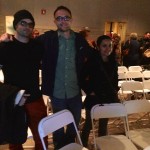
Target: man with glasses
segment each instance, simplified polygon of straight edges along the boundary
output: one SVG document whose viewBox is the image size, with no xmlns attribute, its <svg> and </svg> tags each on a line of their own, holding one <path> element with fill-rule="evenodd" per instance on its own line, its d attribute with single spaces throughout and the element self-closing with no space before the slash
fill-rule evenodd
<svg viewBox="0 0 150 150">
<path fill-rule="evenodd" d="M 80 80 L 80 74 L 83 65 L 86 60 L 86 54 L 90 48 L 88 44 L 84 38 L 79 34 L 71 30 L 72 17 L 72 13 L 67 7 L 63 6 L 59 6 L 54 12 L 54 22 L 57 27 L 57 31 L 49 31 L 42 35 L 37 38 L 45 44 L 45 50 L 42 62 L 42 90 L 43 94 L 47 95 L 50 97 L 54 113 L 62 110 L 67 109 L 71 111 L 74 117 L 76 124 L 79 125 L 81 115 L 82 103 L 81 97 Z M 53 137 L 55 149 L 58 149 L 69 143 L 75 142 L 75 137 L 76 137 L 74 129 L 72 125 L 69 125 L 64 133 L 64 129 L 59 130 L 54 133 Z"/>
<path fill-rule="evenodd" d="M 26 10 L 20 10 L 14 14 L 14 19 L 13 24 L 14 28 L 16 31 L 14 36 L 12 38 L 14 39 L 10 42 L 4 42 L 0 43 L 0 64 L 4 66 L 2 68 L 4 75 L 4 83 L 16 86 L 22 89 L 25 89 L 26 93 L 26 94 L 30 95 L 26 100 L 25 105 L 24 105 L 27 117 L 28 126 L 29 126 L 32 132 L 35 143 L 35 150 L 41 150 L 43 149 L 41 141 L 38 132 L 38 124 L 41 119 L 46 116 L 46 108 L 43 100 L 41 91 L 39 89 L 39 69 L 40 61 L 42 57 L 42 50 L 44 49 L 42 45 L 36 41 L 34 41 L 30 38 L 35 25 L 34 19 L 31 13 Z M 10 150 L 23 150 L 22 143 L 10 143 L 9 146 Z"/>
</svg>

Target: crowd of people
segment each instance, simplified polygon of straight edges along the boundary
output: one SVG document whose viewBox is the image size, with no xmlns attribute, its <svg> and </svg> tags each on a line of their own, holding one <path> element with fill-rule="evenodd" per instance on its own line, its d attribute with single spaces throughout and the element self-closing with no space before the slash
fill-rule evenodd
<svg viewBox="0 0 150 150">
<path fill-rule="evenodd" d="M 46 116 L 46 108 L 43 101 L 42 94 L 49 96 L 51 100 L 53 113 L 66 109 L 70 110 L 74 117 L 77 126 L 78 126 L 81 118 L 81 111 L 84 105 L 86 112 L 86 117 L 85 124 L 81 132 L 81 136 L 83 144 L 86 148 L 88 145 L 88 138 L 91 128 L 90 109 L 96 104 L 110 103 L 119 102 L 117 95 L 118 89 L 118 76 L 117 72 L 118 66 L 122 64 L 122 56 L 123 58 L 123 64 L 128 65 L 136 65 L 144 52 L 144 51 L 148 49 L 150 44 L 150 34 L 142 39 L 138 42 L 135 34 L 131 36 L 129 40 L 121 48 L 119 35 L 115 34 L 111 37 L 106 35 L 102 35 L 98 37 L 96 42 L 88 38 L 90 31 L 88 27 L 84 27 L 79 33 L 75 32 L 71 29 L 71 24 L 73 20 L 71 10 L 64 6 L 58 6 L 54 12 L 54 22 L 57 28 L 57 31 L 50 30 L 41 35 L 40 36 L 38 30 L 34 30 L 35 23 L 34 18 L 30 12 L 26 10 L 21 10 L 15 13 L 14 16 L 13 26 L 16 31 L 14 36 L 4 33 L 0 38 L 0 63 L 3 67 L 2 68 L 4 75 L 4 84 L 9 84 L 25 89 L 26 93 L 30 95 L 26 100 L 25 104 L 20 107 L 25 107 L 25 111 L 27 115 L 28 125 L 31 129 L 35 143 L 35 150 L 42 150 L 43 148 L 38 133 L 38 124 L 41 119 Z M 57 131 L 53 134 L 54 149 L 56 150 L 66 145 L 75 141 L 76 134 L 72 124 L 70 124 L 65 131 L 64 128 Z M 100 127 L 98 132 L 99 136 L 106 135 L 107 133 L 107 119 L 99 119 L 99 125 Z M 22 143 L 9 143 L 10 150 L 23 150 Z M 39 68 L 42 61 L 42 90 L 39 89 Z M 81 88 L 87 95 L 83 105 L 82 103 L 81 92 Z M 122 54 L 127 48 L 128 50 L 127 54 Z M 46 136 L 45 141 L 46 145 L 48 145 L 47 138 Z M 130 64 L 125 64 L 127 58 Z"/>
<path fill-rule="evenodd" d="M 145 37 L 143 37 L 139 39 L 138 40 L 138 36 L 137 33 L 132 33 L 130 34 L 130 38 L 126 41 L 124 45 L 122 45 L 122 53 L 123 61 L 123 65 L 129 67 L 127 66 L 142 65 L 149 65 L 150 63 L 150 58 L 144 54 L 147 52 L 148 54 L 150 47 L 150 32 L 146 32 L 144 36 Z"/>
</svg>

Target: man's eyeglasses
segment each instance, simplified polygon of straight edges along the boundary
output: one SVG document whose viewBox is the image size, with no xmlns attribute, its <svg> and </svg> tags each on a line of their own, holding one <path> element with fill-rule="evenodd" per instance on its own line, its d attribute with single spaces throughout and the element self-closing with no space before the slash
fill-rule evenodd
<svg viewBox="0 0 150 150">
<path fill-rule="evenodd" d="M 58 21 L 70 21 L 71 17 L 67 16 L 61 17 L 63 16 L 59 16 L 56 18 L 54 18 Z"/>
<path fill-rule="evenodd" d="M 101 46 L 104 48 L 108 47 L 111 48 L 112 46 L 112 44 L 106 45 L 108 44 L 105 44 Z"/>
<path fill-rule="evenodd" d="M 20 21 L 19 24 L 24 27 L 26 27 L 33 28 L 34 26 L 33 22 L 27 23 L 29 22 L 24 21 Z"/>
</svg>

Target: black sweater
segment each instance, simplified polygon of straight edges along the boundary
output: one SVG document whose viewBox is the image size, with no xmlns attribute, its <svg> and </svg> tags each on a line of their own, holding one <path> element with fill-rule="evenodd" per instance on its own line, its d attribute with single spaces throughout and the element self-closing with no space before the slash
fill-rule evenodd
<svg viewBox="0 0 150 150">
<path fill-rule="evenodd" d="M 82 71 L 82 88 L 88 96 L 92 92 L 94 92 L 96 95 L 98 99 L 98 102 L 96 103 L 110 103 L 117 102 L 118 83 L 117 64 L 113 55 L 110 56 L 108 62 L 103 62 L 103 61 L 99 53 L 100 52 L 93 52 L 89 58 L 88 58 L 87 62 Z"/>
<path fill-rule="evenodd" d="M 5 83 L 17 86 L 22 89 L 25 89 L 27 93 L 31 95 L 28 99 L 27 102 L 29 102 L 33 101 L 37 99 L 42 95 L 40 90 L 39 89 L 39 71 L 40 61 L 42 56 L 42 52 L 44 48 L 38 43 L 37 42 L 32 40 L 27 43 L 24 43 L 20 42 L 14 38 L 13 42 L 1 43 L 0 46 L 0 64 L 4 66 L 2 68 L 4 75 L 4 83 Z"/>
</svg>

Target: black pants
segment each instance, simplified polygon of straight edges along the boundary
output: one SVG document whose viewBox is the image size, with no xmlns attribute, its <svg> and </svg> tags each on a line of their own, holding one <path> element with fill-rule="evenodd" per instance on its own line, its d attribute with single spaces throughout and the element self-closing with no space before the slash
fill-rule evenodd
<svg viewBox="0 0 150 150">
<path fill-rule="evenodd" d="M 87 147 L 88 143 L 88 139 L 89 137 L 90 131 L 92 128 L 92 124 L 91 119 L 90 110 L 86 109 L 86 117 L 84 127 L 83 126 L 81 137 L 83 144 L 84 147 Z M 107 127 L 108 119 L 106 118 L 102 119 L 99 119 L 99 125 L 98 132 L 98 136 L 103 136 L 107 134 Z"/>
</svg>

